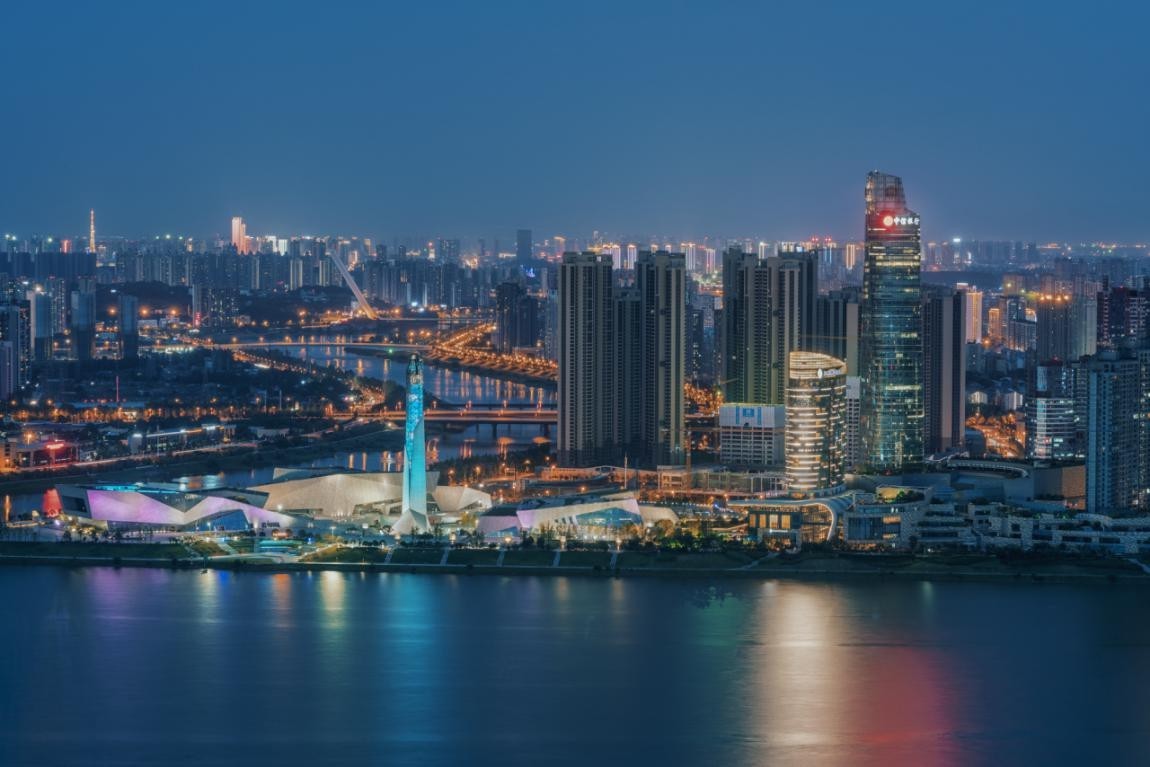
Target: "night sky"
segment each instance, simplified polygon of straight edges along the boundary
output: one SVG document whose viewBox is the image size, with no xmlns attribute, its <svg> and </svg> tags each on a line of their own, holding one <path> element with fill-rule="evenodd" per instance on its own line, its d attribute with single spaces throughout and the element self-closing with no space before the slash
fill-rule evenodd
<svg viewBox="0 0 1150 767">
<path fill-rule="evenodd" d="M 321 2 L 60 2 L 7 0 L 3 12 L 0 231 L 83 234 L 89 207 L 96 207 L 101 233 L 133 236 L 167 232 L 205 236 L 226 231 L 231 214 L 245 215 L 251 232 L 488 237 L 528 226 L 538 234 L 655 233 L 686 237 L 707 234 L 793 239 L 813 234 L 861 237 L 863 176 L 873 167 L 904 176 L 911 206 L 923 216 L 925 237 L 1150 240 L 1150 4 L 1139 2 L 707 2 L 531 1 L 369 3 Z"/>
</svg>

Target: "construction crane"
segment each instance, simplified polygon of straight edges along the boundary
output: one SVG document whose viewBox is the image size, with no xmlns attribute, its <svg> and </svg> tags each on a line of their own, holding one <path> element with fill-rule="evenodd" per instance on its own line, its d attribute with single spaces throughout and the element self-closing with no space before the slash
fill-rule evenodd
<svg viewBox="0 0 1150 767">
<path fill-rule="evenodd" d="M 364 313 L 372 320 L 379 320 L 379 313 L 373 308 L 351 274 L 348 268 L 335 252 L 330 252 L 329 256 L 334 263 L 350 289 L 351 289 Z"/>
</svg>

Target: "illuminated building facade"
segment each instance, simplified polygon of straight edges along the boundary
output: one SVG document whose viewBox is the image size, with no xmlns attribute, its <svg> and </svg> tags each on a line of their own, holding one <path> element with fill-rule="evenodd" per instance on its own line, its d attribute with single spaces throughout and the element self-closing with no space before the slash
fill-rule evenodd
<svg viewBox="0 0 1150 767">
<path fill-rule="evenodd" d="M 868 174 L 865 189 L 866 215 L 866 248 L 860 316 L 860 376 L 862 380 L 861 426 L 864 464 L 874 471 L 897 471 L 923 462 L 923 370 L 921 286 L 921 240 L 919 215 L 908 209 L 901 178 L 875 171 Z"/>
<path fill-rule="evenodd" d="M 426 450 L 424 416 L 424 394 L 423 365 L 419 355 L 412 355 L 407 370 L 406 411 L 401 523 L 396 523 L 401 529 L 424 532 L 429 529 L 427 511 L 427 489 Z"/>
<path fill-rule="evenodd" d="M 983 293 L 966 283 L 958 283 L 955 288 L 965 293 L 965 336 L 967 342 L 981 342 L 983 330 Z"/>
<path fill-rule="evenodd" d="M 233 216 L 231 223 L 231 245 L 235 248 L 236 252 L 242 254 L 247 252 L 247 244 L 246 225 L 242 217 L 238 216 Z"/>
<path fill-rule="evenodd" d="M 846 418 L 846 378 L 845 363 L 821 353 L 795 351 L 790 353 L 788 385 L 786 395 L 786 474 L 788 489 L 793 493 L 820 495 L 842 491 L 844 479 L 844 450 Z"/>
<path fill-rule="evenodd" d="M 742 467 L 767 467 L 784 465 L 786 413 L 784 406 L 747 403 L 723 403 L 719 409 L 719 441 L 720 461 L 727 465 Z"/>
<path fill-rule="evenodd" d="M 1075 367 L 1058 360 L 1051 360 L 1037 364 L 1031 374 L 1030 390 L 1026 402 L 1026 453 L 1028 458 L 1038 460 L 1062 460 L 1075 458 L 1079 452 L 1076 440 L 1078 425 L 1075 409 Z"/>
<path fill-rule="evenodd" d="M 1086 403 L 1086 511 L 1092 514 L 1123 513 L 1146 507 L 1150 498 L 1150 424 L 1147 401 L 1150 390 L 1150 350 L 1124 350 L 1104 350 L 1081 366 L 1085 377 Z"/>
<path fill-rule="evenodd" d="M 845 431 L 844 450 L 844 466 L 846 470 L 853 470 L 860 464 L 862 457 L 860 423 L 861 401 L 861 382 L 858 376 L 848 375 L 846 379 Z"/>
</svg>

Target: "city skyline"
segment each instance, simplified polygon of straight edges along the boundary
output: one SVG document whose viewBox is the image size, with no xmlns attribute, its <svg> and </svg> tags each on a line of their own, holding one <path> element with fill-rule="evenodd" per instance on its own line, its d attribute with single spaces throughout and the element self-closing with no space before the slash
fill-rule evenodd
<svg viewBox="0 0 1150 767">
<path fill-rule="evenodd" d="M 13 10 L 11 27 L 53 30 L 53 56 L 38 56 L 31 35 L 17 35 L 0 53 L 5 68 L 20 72 L 6 101 L 30 116 L 75 112 L 82 120 L 19 119 L 7 123 L 9 155 L 0 226 L 21 231 L 82 230 L 83 213 L 95 206 L 107 233 L 221 232 L 230 215 L 243 215 L 264 231 L 475 232 L 497 229 L 778 232 L 786 236 L 822 231 L 840 238 L 856 233 L 852 181 L 872 167 L 892 167 L 915 184 L 918 210 L 931 227 L 926 236 L 945 239 L 978 228 L 977 236 L 1068 241 L 1146 241 L 1149 158 L 1141 133 L 1149 106 L 1125 95 L 1149 74 L 1137 31 L 1146 27 L 1147 9 L 1138 6 L 1091 9 L 1027 2 L 1006 9 L 930 8 L 896 2 L 877 9 L 841 4 L 833 14 L 797 7 L 680 8 L 660 14 L 644 3 L 537 9 L 397 6 L 314 15 L 304 3 L 228 7 L 229 27 L 252 31 L 251 39 L 227 57 L 203 55 L 218 33 L 216 15 L 172 7 L 142 13 L 78 6 L 61 15 L 31 4 Z M 898 119 L 868 120 L 874 101 L 898 98 Z M 297 56 L 293 46 L 319 39 L 325 55 Z M 877 39 L 899 39 L 889 50 L 874 46 Z M 733 30 L 752 30 L 743 43 Z"/>
<path fill-rule="evenodd" d="M 1150 575 L 1150 167 L 1148 3 L 775 3 L 636 0 L 336 3 L 253 0 L 120 3 L 9 3 L 0 59 L 6 79 L 0 219 L 0 599 L 9 614 L 0 674 L 0 765 L 521 764 L 1142 764 L 1150 751 L 1137 672 L 1150 627 L 1141 610 Z"/>
<path fill-rule="evenodd" d="M 533 235 L 536 254 L 546 243 L 549 253 L 578 252 L 569 248 L 556 247 L 573 242 L 596 246 L 600 244 L 642 249 L 670 247 L 676 251 L 690 247 L 723 248 L 733 244 L 755 245 L 759 247 L 829 242 L 862 246 L 866 238 L 862 226 L 855 232 L 832 232 L 825 228 L 805 232 L 703 231 L 689 233 L 634 231 L 635 226 L 613 231 L 601 228 L 541 230 L 508 225 L 485 231 L 462 233 L 449 229 L 431 232 L 386 232 L 355 230 L 313 230 L 291 227 L 275 230 L 253 224 L 245 215 L 229 214 L 217 229 L 209 232 L 194 232 L 186 228 L 163 232 L 107 232 L 103 227 L 95 228 L 100 208 L 84 208 L 83 226 L 62 226 L 40 231 L 0 224 L 0 236 L 20 245 L 35 243 L 45 252 L 59 250 L 56 246 L 67 239 L 72 253 L 86 250 L 91 233 L 95 233 L 97 244 L 115 243 L 122 246 L 141 247 L 155 241 L 192 241 L 199 250 L 214 250 L 234 243 L 233 225 L 238 218 L 243 222 L 246 237 L 254 244 L 270 239 L 367 240 L 378 243 L 433 247 L 444 242 L 458 243 L 463 255 L 474 255 L 480 247 L 486 248 L 488 255 L 499 253 L 518 258 L 521 244 L 517 235 L 524 232 Z M 932 236 L 928 222 L 924 222 L 923 245 L 939 245 L 981 243 L 1023 243 L 1043 249 L 1066 249 L 1090 248 L 1102 251 L 1117 248 L 1150 250 L 1150 238 L 1126 240 L 1103 237 L 1091 239 L 1062 239 L 1030 235 L 981 235 L 976 231 L 963 231 L 960 235 Z"/>
</svg>

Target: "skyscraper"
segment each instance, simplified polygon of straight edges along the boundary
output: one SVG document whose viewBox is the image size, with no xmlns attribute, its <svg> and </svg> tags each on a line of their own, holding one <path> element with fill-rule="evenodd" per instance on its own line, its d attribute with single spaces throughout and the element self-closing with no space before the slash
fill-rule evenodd
<svg viewBox="0 0 1150 767">
<path fill-rule="evenodd" d="M 816 297 L 815 337 L 809 350 L 823 353 L 846 362 L 848 376 L 857 376 L 859 360 L 859 295 L 856 286 Z"/>
<path fill-rule="evenodd" d="M 139 304 L 138 297 L 126 294 L 120 294 L 118 303 L 119 325 L 121 344 L 121 358 L 125 360 L 136 360 L 139 355 L 139 339 L 138 326 Z"/>
<path fill-rule="evenodd" d="M 844 468 L 849 471 L 853 471 L 862 462 L 862 454 L 860 424 L 861 402 L 861 385 L 859 376 L 848 375 L 845 384 L 846 388 L 845 393 L 846 402 L 845 411 Z"/>
<path fill-rule="evenodd" d="M 683 462 L 686 437 L 685 430 L 684 388 L 686 365 L 686 312 L 685 257 L 681 254 L 658 251 L 640 253 L 636 266 L 636 285 L 640 295 L 642 323 L 642 393 L 641 402 L 642 421 L 641 434 L 649 459 L 658 464 L 677 464 Z"/>
<path fill-rule="evenodd" d="M 1105 350 L 1084 366 L 1087 378 L 1086 473 L 1086 509 L 1088 513 L 1107 514 L 1131 511 L 1140 500 L 1140 426 L 1138 416 L 1141 401 L 1139 364 L 1136 359 L 1122 358 L 1117 351 Z"/>
<path fill-rule="evenodd" d="M 26 294 L 29 308 L 29 316 L 31 351 L 31 358 L 38 363 L 50 359 L 52 352 L 52 315 L 51 296 L 37 288 L 28 290 Z"/>
<path fill-rule="evenodd" d="M 14 303 L 10 304 L 0 304 L 0 340 L 11 344 L 12 365 L 10 372 L 14 386 L 13 391 L 29 383 L 29 369 L 32 358 L 31 342 L 31 331 L 29 319 L 30 312 L 26 303 Z"/>
<path fill-rule="evenodd" d="M 557 445 L 561 462 L 574 463 L 594 461 L 615 446 L 615 338 L 613 329 L 614 283 L 610 256 L 589 252 L 564 254 L 559 270 L 558 399 L 558 424 Z"/>
<path fill-rule="evenodd" d="M 983 314 L 983 293 L 966 283 L 957 283 L 956 289 L 963 291 L 965 295 L 966 314 L 965 321 L 966 328 L 965 337 L 967 342 L 981 342 L 983 330 L 982 324 Z"/>
<path fill-rule="evenodd" d="M 962 446 L 965 434 L 965 356 L 966 328 L 965 293 L 944 288 L 936 288 L 925 292 L 923 303 L 923 363 L 924 449 L 929 454 L 942 453 Z"/>
<path fill-rule="evenodd" d="M 1043 294 L 1038 297 L 1036 311 L 1036 352 L 1038 361 L 1059 360 L 1069 361 L 1073 359 L 1072 350 L 1071 300 L 1069 296 L 1052 294 Z"/>
<path fill-rule="evenodd" d="M 231 244 L 235 249 L 237 253 L 243 254 L 247 252 L 247 246 L 246 225 L 243 218 L 239 216 L 233 216 L 231 223 Z"/>
<path fill-rule="evenodd" d="M 719 342 L 722 350 L 720 380 L 725 401 L 740 403 L 767 403 L 771 401 L 769 386 L 771 327 L 770 276 L 764 260 L 734 245 L 722 253 L 723 304 L 719 334 Z"/>
<path fill-rule="evenodd" d="M 532 230 L 528 229 L 518 229 L 516 235 L 516 257 L 519 262 L 524 263 L 533 259 L 533 239 Z"/>
<path fill-rule="evenodd" d="M 412 354 L 407 369 L 406 410 L 403 477 L 402 486 L 401 519 L 395 523 L 401 533 L 422 532 L 429 530 L 427 511 L 427 479 L 425 430 L 424 421 L 424 396 L 423 367 L 421 359 L 417 354 Z"/>
<path fill-rule="evenodd" d="M 441 238 L 436 241 L 436 260 L 445 263 L 457 263 L 460 259 L 460 241 L 457 239 Z"/>
<path fill-rule="evenodd" d="M 89 235 L 88 240 L 88 252 L 93 253 L 97 253 L 95 220 L 94 209 L 90 209 Z"/>
<path fill-rule="evenodd" d="M 1047 360 L 1033 367 L 1025 405 L 1026 427 L 1026 454 L 1028 458 L 1038 460 L 1061 460 L 1075 458 L 1081 452 L 1076 440 L 1077 428 L 1075 406 L 1075 376 L 1078 368 L 1061 360 Z"/>
<path fill-rule="evenodd" d="M 778 255 L 766 259 L 769 289 L 769 326 L 767 403 L 782 404 L 786 399 L 790 353 L 796 350 L 812 351 L 814 346 L 818 271 L 817 251 L 811 250 L 779 250 Z"/>
<path fill-rule="evenodd" d="M 75 359 L 82 361 L 87 361 L 92 359 L 95 338 L 96 320 L 96 295 L 93 285 L 81 284 L 77 290 L 73 290 L 71 294 L 71 321 L 70 328 Z"/>
<path fill-rule="evenodd" d="M 923 367 L 920 271 L 921 261 L 920 217 L 907 207 L 901 178 L 873 170 L 867 177 L 865 191 L 866 213 L 866 242 L 860 320 L 861 427 L 863 444 L 863 464 L 877 471 L 894 471 L 920 464 L 923 457 Z"/>
<path fill-rule="evenodd" d="M 820 353 L 800 351 L 792 351 L 788 367 L 790 371 L 786 393 L 786 476 L 788 490 L 793 493 L 813 494 L 832 493 L 842 489 L 844 480 L 844 451 L 846 419 L 846 376 L 845 363 Z"/>
<path fill-rule="evenodd" d="M 641 297 L 638 289 L 631 287 L 619 291 L 614 302 L 613 327 L 614 331 L 615 419 L 614 440 L 632 461 L 641 459 L 645 451 L 643 444 L 643 415 L 644 401 L 643 378 L 643 315 Z"/>
<path fill-rule="evenodd" d="M 17 347 L 12 341 L 0 340 L 0 401 L 7 401 L 18 391 L 20 383 Z"/>
<path fill-rule="evenodd" d="M 1098 298 L 1096 292 L 1081 292 L 1074 295 L 1071 301 L 1070 312 L 1070 347 L 1069 360 L 1074 361 L 1084 356 L 1094 355 L 1097 351 L 1098 333 Z"/>
<path fill-rule="evenodd" d="M 538 302 L 517 282 L 505 282 L 496 286 L 495 309 L 496 330 L 493 338 L 496 349 L 507 354 L 520 347 L 534 346 L 538 339 Z"/>
</svg>

